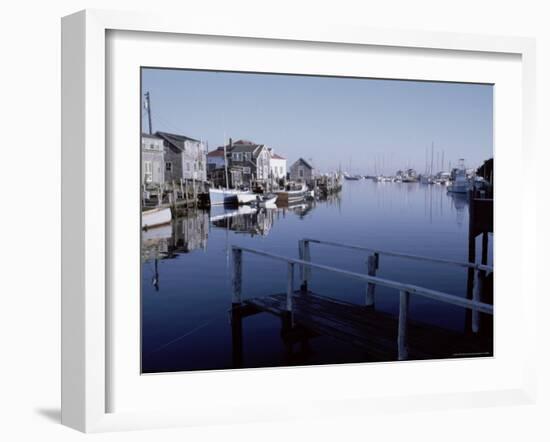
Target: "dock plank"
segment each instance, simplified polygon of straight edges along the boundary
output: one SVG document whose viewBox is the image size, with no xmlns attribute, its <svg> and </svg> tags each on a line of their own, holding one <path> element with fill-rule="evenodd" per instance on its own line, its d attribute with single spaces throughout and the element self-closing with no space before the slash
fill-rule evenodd
<svg viewBox="0 0 550 442">
<path fill-rule="evenodd" d="M 317 335 L 327 335 L 358 347 L 370 354 L 374 360 L 397 360 L 397 341 L 398 321 L 396 317 L 390 314 L 378 311 L 373 308 L 349 303 L 310 292 L 304 293 L 297 290 L 293 298 L 293 318 L 294 324 Z M 450 357 L 464 357 L 478 355 L 491 356 L 493 351 L 491 338 L 459 333 L 434 326 L 409 320 L 407 332 L 409 355 L 408 359 L 430 359 Z M 250 312 L 266 312 L 281 317 L 288 315 L 286 308 L 286 294 L 282 293 L 245 300 L 240 308 Z"/>
</svg>

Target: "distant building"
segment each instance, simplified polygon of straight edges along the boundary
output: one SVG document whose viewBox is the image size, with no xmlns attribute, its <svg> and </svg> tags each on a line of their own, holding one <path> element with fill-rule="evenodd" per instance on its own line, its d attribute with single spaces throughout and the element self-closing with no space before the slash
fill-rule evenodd
<svg viewBox="0 0 550 442">
<path fill-rule="evenodd" d="M 165 155 L 165 167 L 164 174 L 166 182 L 174 181 L 178 181 L 182 178 L 185 180 L 191 180 L 206 181 L 206 151 L 204 143 L 200 141 L 186 136 L 157 131 L 156 135 L 164 140 Z"/>
<path fill-rule="evenodd" d="M 300 158 L 290 166 L 290 178 L 292 181 L 309 183 L 313 179 L 315 175 L 315 171 L 312 165 L 307 161 L 302 158 Z"/>
<path fill-rule="evenodd" d="M 286 178 L 287 174 L 287 159 L 275 153 L 274 153 L 273 149 L 269 149 L 270 157 L 270 167 L 271 175 L 273 179 L 278 180 Z"/>
<path fill-rule="evenodd" d="M 165 170 L 165 156 L 163 139 L 154 135 L 142 133 L 141 142 L 142 184 L 154 186 L 163 185 L 165 181 L 164 168 Z"/>
</svg>

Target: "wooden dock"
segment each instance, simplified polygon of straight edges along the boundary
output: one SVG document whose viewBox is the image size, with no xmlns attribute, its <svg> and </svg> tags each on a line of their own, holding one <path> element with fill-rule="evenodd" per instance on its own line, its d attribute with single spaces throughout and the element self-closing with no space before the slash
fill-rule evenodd
<svg viewBox="0 0 550 442">
<path fill-rule="evenodd" d="M 388 313 L 378 311 L 373 308 L 345 302 L 310 292 L 294 291 L 292 313 L 290 317 L 286 306 L 286 293 L 276 294 L 244 301 L 233 309 L 232 319 L 234 323 L 247 316 L 267 312 L 289 322 L 282 331 L 285 338 L 297 341 L 317 336 L 329 336 L 353 345 L 365 351 L 370 361 L 392 361 L 398 359 L 398 318 Z M 407 334 L 408 360 L 480 356 L 492 356 L 493 352 L 492 337 L 465 334 L 451 331 L 438 327 L 409 320 L 407 324 Z"/>
<path fill-rule="evenodd" d="M 235 367 L 242 367 L 242 321 L 245 316 L 266 312 L 282 318 L 282 337 L 292 347 L 289 337 L 305 342 L 311 337 L 322 335 L 330 336 L 360 348 L 367 354 L 370 361 L 382 361 L 493 356 L 493 338 L 492 327 L 480 333 L 481 314 L 493 316 L 493 306 L 480 300 L 486 273 L 492 274 L 492 267 L 471 262 L 460 262 L 372 249 L 364 246 L 345 244 L 307 238 L 299 241 L 299 259 L 239 246 L 232 246 L 233 267 L 231 320 L 232 324 L 233 363 Z M 375 276 L 380 264 L 380 257 L 386 255 L 448 265 L 475 271 L 476 279 L 472 300 L 462 297 Z M 243 252 L 287 263 L 287 289 L 285 293 L 249 299 L 242 299 Z M 470 328 L 461 333 L 410 320 L 409 310 L 410 296 L 420 296 L 446 304 L 458 306 L 470 312 Z M 308 288 L 312 269 L 325 271 L 365 282 L 365 304 L 351 304 L 343 301 L 313 293 Z M 345 248 L 369 253 L 366 272 L 359 273 L 312 262 L 310 244 Z M 377 285 L 397 290 L 399 298 L 399 312 L 397 316 L 376 310 L 374 293 Z M 296 267 L 299 271 L 301 284 L 299 290 L 295 290 L 294 279 Z"/>
</svg>

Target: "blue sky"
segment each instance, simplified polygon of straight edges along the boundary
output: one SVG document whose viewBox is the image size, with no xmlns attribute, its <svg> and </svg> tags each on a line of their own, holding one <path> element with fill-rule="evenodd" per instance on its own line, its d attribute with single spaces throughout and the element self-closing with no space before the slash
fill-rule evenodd
<svg viewBox="0 0 550 442">
<path fill-rule="evenodd" d="M 142 69 L 142 93 L 150 91 L 153 129 L 177 133 L 207 141 L 211 150 L 222 144 L 223 138 L 248 139 L 274 148 L 276 152 L 288 158 L 289 164 L 300 157 L 311 160 L 320 170 L 341 169 L 357 173 L 373 173 L 376 164 L 378 173 L 391 174 L 400 168 L 415 167 L 420 173 L 425 169 L 426 148 L 431 161 L 431 146 L 434 142 L 434 163 L 444 157 L 445 170 L 463 157 L 467 167 L 475 167 L 493 155 L 493 87 L 488 85 L 301 76 L 156 69 Z M 147 132 L 147 115 L 143 113 L 142 129 Z"/>
</svg>

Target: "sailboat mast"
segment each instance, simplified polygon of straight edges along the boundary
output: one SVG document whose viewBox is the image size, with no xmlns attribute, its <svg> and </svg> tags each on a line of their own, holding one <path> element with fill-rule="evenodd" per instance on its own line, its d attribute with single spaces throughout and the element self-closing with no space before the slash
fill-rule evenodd
<svg viewBox="0 0 550 442">
<path fill-rule="evenodd" d="M 433 159 L 434 147 L 434 143 L 432 142 L 431 158 L 430 171 L 430 176 L 434 175 L 433 174 Z"/>
<path fill-rule="evenodd" d="M 229 189 L 228 170 L 227 160 L 226 141 L 226 135 L 224 130 L 223 141 L 224 161 L 225 175 L 226 189 Z"/>
</svg>

